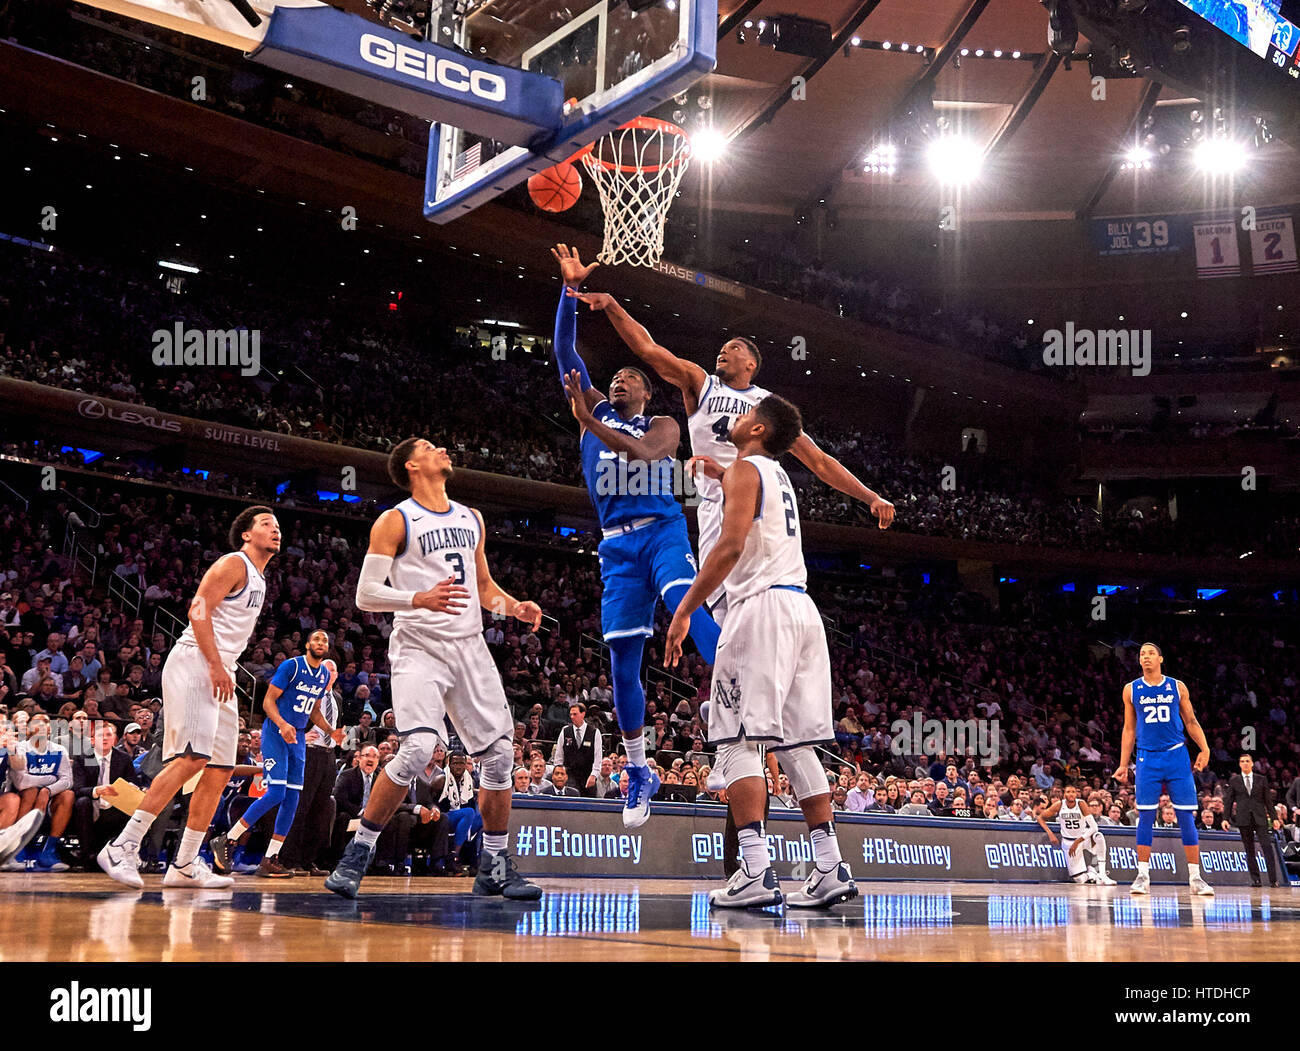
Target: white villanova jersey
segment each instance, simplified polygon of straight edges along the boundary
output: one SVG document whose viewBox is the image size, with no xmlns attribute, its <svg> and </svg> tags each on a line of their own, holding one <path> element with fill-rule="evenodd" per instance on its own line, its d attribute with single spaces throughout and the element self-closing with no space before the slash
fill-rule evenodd
<svg viewBox="0 0 1300 1051">
<path fill-rule="evenodd" d="M 723 467 L 728 467 L 736 460 L 737 450 L 728 439 L 730 429 L 736 418 L 748 412 L 771 392 L 755 385 L 740 392 L 726 386 L 718 376 L 712 375 L 707 378 L 699 396 L 697 410 L 688 418 L 688 428 L 693 456 L 709 456 Z M 701 500 L 721 502 L 721 483 L 698 474 L 694 481 Z"/>
<path fill-rule="evenodd" d="M 225 597 L 217 607 L 209 611 L 217 649 L 223 661 L 233 663 L 245 649 L 258 620 L 265 599 L 266 585 L 265 579 L 245 553 L 238 551 L 232 555 L 243 560 L 246 574 L 244 587 L 237 592 Z M 192 625 L 187 625 L 177 643 L 197 646 Z"/>
<path fill-rule="evenodd" d="M 394 559 L 389 577 L 391 586 L 399 590 L 422 592 L 430 589 L 450 577 L 470 592 L 463 609 L 455 613 L 413 608 L 394 612 L 394 627 L 405 625 L 441 638 L 462 638 L 482 634 L 482 615 L 480 605 L 476 554 L 481 532 L 479 520 L 470 508 L 452 500 L 447 512 L 435 512 L 409 497 L 397 505 L 406 522 L 406 540 L 401 553 Z"/>
<path fill-rule="evenodd" d="M 1065 840 L 1073 840 L 1085 833 L 1085 822 L 1081 802 L 1077 800 L 1075 807 L 1069 807 L 1063 800 L 1061 808 L 1058 812 L 1061 838 Z"/>
<path fill-rule="evenodd" d="M 729 602 L 736 603 L 775 586 L 804 588 L 808 578 L 802 550 L 801 531 L 793 486 L 777 460 L 761 455 L 752 455 L 744 458 L 759 471 L 761 483 L 759 512 L 748 535 L 741 556 L 724 582 Z"/>
</svg>

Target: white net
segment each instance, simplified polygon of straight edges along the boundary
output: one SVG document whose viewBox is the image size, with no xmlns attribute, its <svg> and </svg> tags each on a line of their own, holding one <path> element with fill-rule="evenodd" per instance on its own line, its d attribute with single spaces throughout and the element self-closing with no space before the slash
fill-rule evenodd
<svg viewBox="0 0 1300 1051">
<path fill-rule="evenodd" d="M 638 118 L 595 143 L 581 158 L 585 168 L 598 189 L 605 220 L 604 245 L 597 258 L 603 265 L 657 266 L 664 249 L 664 236 L 666 217 L 688 164 L 690 153 L 689 140 L 681 130 L 665 122 Z"/>
</svg>

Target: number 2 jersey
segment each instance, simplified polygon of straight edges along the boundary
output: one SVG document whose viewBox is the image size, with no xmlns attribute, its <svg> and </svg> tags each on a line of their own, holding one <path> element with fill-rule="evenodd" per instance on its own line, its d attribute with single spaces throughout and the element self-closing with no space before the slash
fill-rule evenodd
<svg viewBox="0 0 1300 1051">
<path fill-rule="evenodd" d="M 279 688 L 282 692 L 276 703 L 277 709 L 281 717 L 296 729 L 300 730 L 306 726 L 317 702 L 324 694 L 329 682 L 330 673 L 323 661 L 314 671 L 303 654 L 288 660 L 283 661 L 271 677 L 270 684 Z M 276 726 L 268 720 L 268 726 Z"/>
<path fill-rule="evenodd" d="M 793 488 L 786 473 L 777 461 L 767 456 L 752 455 L 744 458 L 758 470 L 760 481 L 759 507 L 739 558 L 725 582 L 729 602 L 733 604 L 773 587 L 804 588 L 808 579 L 803 555 L 799 519 Z"/>
<path fill-rule="evenodd" d="M 454 612 L 441 612 L 425 609 L 407 609 L 394 612 L 394 627 L 404 626 L 439 638 L 463 638 L 482 634 L 483 626 L 476 566 L 476 556 L 482 530 L 478 516 L 465 505 L 451 500 L 447 512 L 434 511 L 409 498 L 396 505 L 406 521 L 406 538 L 400 553 L 395 557 L 389 575 L 390 585 L 399 590 L 420 592 L 429 590 L 448 578 L 470 591 L 463 608 Z"/>
<path fill-rule="evenodd" d="M 1161 683 L 1153 686 L 1140 677 L 1131 682 L 1131 695 L 1136 718 L 1136 748 L 1142 751 L 1169 751 L 1185 743 L 1185 732 L 1180 710 L 1180 695 L 1178 680 L 1164 675 Z"/>
</svg>

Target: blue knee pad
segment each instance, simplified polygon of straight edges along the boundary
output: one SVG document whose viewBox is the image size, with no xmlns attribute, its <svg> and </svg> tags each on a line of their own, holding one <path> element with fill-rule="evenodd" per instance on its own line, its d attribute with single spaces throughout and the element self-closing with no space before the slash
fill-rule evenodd
<svg viewBox="0 0 1300 1051">
<path fill-rule="evenodd" d="M 691 615 L 689 634 L 704 660 L 711 665 L 715 662 L 717 645 L 720 635 L 720 628 L 702 605 Z M 665 591 L 663 598 L 665 605 L 671 614 L 675 612 L 689 589 L 686 584 L 679 584 Z"/>
<path fill-rule="evenodd" d="M 1155 810 L 1143 810 L 1139 812 L 1136 836 L 1136 845 L 1151 847 L 1154 837 L 1153 833 L 1156 817 Z"/>
<path fill-rule="evenodd" d="M 1176 813 L 1181 834 L 1183 846 L 1193 846 L 1199 844 L 1199 837 L 1193 811 L 1178 809 Z"/>
<path fill-rule="evenodd" d="M 268 788 L 267 792 L 253 803 L 244 814 L 241 820 L 250 828 L 256 824 L 261 818 L 284 801 L 287 788 L 283 785 L 274 785 Z"/>
<path fill-rule="evenodd" d="M 644 637 L 638 635 L 610 639 L 608 643 L 611 654 L 611 666 L 613 682 L 613 697 L 620 731 L 626 735 L 639 729 L 644 725 L 645 709 L 645 697 L 641 681 L 641 667 L 644 644 Z"/>
<path fill-rule="evenodd" d="M 285 788 L 283 801 L 278 809 L 274 826 L 274 835 L 278 837 L 287 836 L 292 826 L 300 798 L 300 789 Z"/>
</svg>

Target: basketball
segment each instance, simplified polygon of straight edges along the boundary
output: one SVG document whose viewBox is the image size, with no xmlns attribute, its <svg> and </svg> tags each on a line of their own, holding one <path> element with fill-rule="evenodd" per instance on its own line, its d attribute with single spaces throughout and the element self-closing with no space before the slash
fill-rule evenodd
<svg viewBox="0 0 1300 1051">
<path fill-rule="evenodd" d="M 541 209 L 548 212 L 561 212 L 570 208 L 577 202 L 582 190 L 582 178 L 573 164 L 563 162 L 528 178 L 528 189 L 533 202 Z"/>
</svg>

